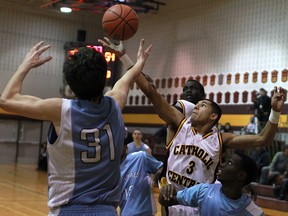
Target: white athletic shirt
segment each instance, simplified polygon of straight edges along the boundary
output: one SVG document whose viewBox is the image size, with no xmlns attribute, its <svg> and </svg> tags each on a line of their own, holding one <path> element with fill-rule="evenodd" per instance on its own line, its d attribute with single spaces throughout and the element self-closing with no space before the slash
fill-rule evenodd
<svg viewBox="0 0 288 216">
<path fill-rule="evenodd" d="M 213 183 L 215 180 L 215 176 L 216 168 L 220 161 L 222 149 L 222 139 L 220 134 L 216 131 L 212 131 L 204 135 L 200 134 L 191 126 L 191 122 L 187 119 L 183 119 L 178 128 L 178 129 L 173 138 L 167 146 L 170 152 L 168 162 L 166 176 L 168 183 L 173 184 L 177 190 L 181 190 L 185 188 L 193 186 L 198 183 Z"/>
</svg>

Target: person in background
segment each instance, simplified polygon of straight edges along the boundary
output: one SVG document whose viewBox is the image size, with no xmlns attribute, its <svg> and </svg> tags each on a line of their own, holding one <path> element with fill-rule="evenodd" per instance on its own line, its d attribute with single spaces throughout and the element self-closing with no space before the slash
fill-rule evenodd
<svg viewBox="0 0 288 216">
<path fill-rule="evenodd" d="M 156 205 L 154 197 L 153 187 L 153 183 L 150 176 L 152 175 L 156 175 L 161 172 L 163 164 L 162 162 L 157 160 L 152 156 L 145 151 L 140 151 L 127 154 L 127 146 L 125 152 L 122 157 L 122 162 L 120 167 L 121 171 L 121 199 L 119 207 L 120 207 L 120 215 L 127 216 L 138 216 L 142 215 L 149 216 L 154 216 L 157 211 Z"/>
<path fill-rule="evenodd" d="M 134 129 L 132 133 L 133 142 L 127 144 L 128 149 L 127 154 L 129 154 L 133 152 L 144 151 L 151 155 L 152 153 L 152 152 L 149 146 L 146 144 L 142 142 L 142 133 L 140 129 Z"/>
<path fill-rule="evenodd" d="M 255 180 L 257 167 L 255 161 L 251 158 L 240 153 L 234 153 L 231 157 L 226 160 L 225 163 L 219 166 L 217 174 L 217 178 L 222 184 L 212 184 L 202 183 L 186 189 L 177 191 L 173 185 L 163 186 L 158 197 L 159 203 L 164 206 L 178 205 L 179 204 L 187 206 L 199 207 L 200 216 L 217 216 L 230 215 L 253 216 L 264 216 L 263 210 L 256 205 L 250 197 L 245 193 L 243 193 L 243 188 Z"/>
<path fill-rule="evenodd" d="M 106 216 L 118 215 L 116 209 L 120 200 L 120 169 L 121 157 L 124 146 L 125 126 L 123 120 L 122 111 L 126 103 L 130 87 L 141 72 L 151 50 L 151 45 L 144 51 L 144 41 L 142 38 L 138 51 L 136 64 L 123 76 L 116 82 L 111 91 L 103 93 L 106 82 L 107 64 L 105 57 L 94 49 L 82 48 L 74 55 L 67 58 L 64 64 L 64 79 L 78 99 L 51 98 L 43 99 L 30 95 L 22 95 L 22 86 L 25 78 L 32 69 L 38 67 L 51 60 L 52 56 L 42 57 L 43 52 L 49 49 L 51 45 L 44 45 L 43 41 L 33 46 L 7 84 L 0 98 L 0 107 L 4 110 L 25 117 L 47 121 L 51 121 L 48 137 L 47 149 L 48 155 L 48 197 L 49 216 L 57 215 Z"/>
<path fill-rule="evenodd" d="M 250 157 L 254 159 L 256 161 L 257 167 L 257 182 L 259 182 L 262 168 L 269 165 L 270 161 L 270 158 L 269 153 L 266 147 L 255 147 L 257 148 L 251 149 L 250 153 Z"/>
<path fill-rule="evenodd" d="M 288 145 L 284 145 L 283 150 L 276 153 L 273 158 L 269 166 L 266 166 L 262 168 L 261 172 L 260 183 L 263 184 L 268 185 L 279 184 L 283 178 L 284 173 L 286 170 L 288 163 Z"/>
<path fill-rule="evenodd" d="M 259 94 L 254 102 L 254 108 L 256 113 L 255 113 L 259 120 L 260 126 L 262 128 L 263 128 L 265 124 L 268 120 L 271 109 L 271 98 L 267 95 L 267 91 L 263 88 L 260 88 Z"/>
</svg>

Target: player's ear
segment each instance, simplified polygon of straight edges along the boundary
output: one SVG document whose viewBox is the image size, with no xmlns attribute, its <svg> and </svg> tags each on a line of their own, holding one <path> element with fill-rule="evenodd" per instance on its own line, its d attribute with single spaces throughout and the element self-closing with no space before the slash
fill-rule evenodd
<svg viewBox="0 0 288 216">
<path fill-rule="evenodd" d="M 212 115 L 210 117 L 211 120 L 214 121 L 218 118 L 218 114 L 214 113 L 212 113 Z"/>
</svg>

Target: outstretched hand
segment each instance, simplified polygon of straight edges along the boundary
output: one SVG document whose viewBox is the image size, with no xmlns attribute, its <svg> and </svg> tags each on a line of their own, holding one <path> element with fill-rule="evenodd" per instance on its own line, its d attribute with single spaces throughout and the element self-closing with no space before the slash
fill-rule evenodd
<svg viewBox="0 0 288 216">
<path fill-rule="evenodd" d="M 44 58 L 40 59 L 41 54 L 51 47 L 51 45 L 47 45 L 43 46 L 44 42 L 45 41 L 42 41 L 40 42 L 30 49 L 30 50 L 26 55 L 24 59 L 22 64 L 24 64 L 29 67 L 29 69 L 38 67 L 39 66 L 51 60 L 53 58 L 50 56 L 48 56 Z"/>
<path fill-rule="evenodd" d="M 147 59 L 149 55 L 152 48 L 152 44 L 149 45 L 145 50 L 144 52 L 144 48 L 145 40 L 143 39 L 141 39 L 140 44 L 137 55 L 137 61 L 141 61 L 145 62 Z"/>
<path fill-rule="evenodd" d="M 104 36 L 104 40 L 100 39 L 98 39 L 98 42 L 102 44 L 105 47 L 110 49 L 115 52 L 116 56 L 119 58 L 125 54 L 126 52 L 125 48 L 122 41 L 119 41 L 119 44 L 113 43 L 109 38 L 105 37 Z"/>
<path fill-rule="evenodd" d="M 271 106 L 273 110 L 277 112 L 281 112 L 283 108 L 284 104 L 284 103 L 286 100 L 287 90 L 283 89 L 285 88 L 279 87 L 280 88 L 274 87 L 274 92 L 273 96 L 271 100 Z"/>
</svg>

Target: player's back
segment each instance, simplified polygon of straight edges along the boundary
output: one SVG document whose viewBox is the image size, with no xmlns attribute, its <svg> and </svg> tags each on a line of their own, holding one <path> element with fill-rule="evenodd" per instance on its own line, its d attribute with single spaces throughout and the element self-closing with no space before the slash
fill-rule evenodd
<svg viewBox="0 0 288 216">
<path fill-rule="evenodd" d="M 120 163 L 124 140 L 125 130 L 121 110 L 113 99 L 109 97 L 103 97 L 100 103 L 96 104 L 83 100 L 71 100 L 63 99 L 62 106 L 60 134 L 55 141 L 51 136 L 49 138 L 48 152 L 49 154 L 49 199 L 48 204 L 50 208 L 56 208 L 64 204 L 83 205 L 99 205 L 97 204 L 117 206 L 120 198 L 119 182 L 120 178 Z M 50 135 L 53 135 L 51 130 Z"/>
</svg>

